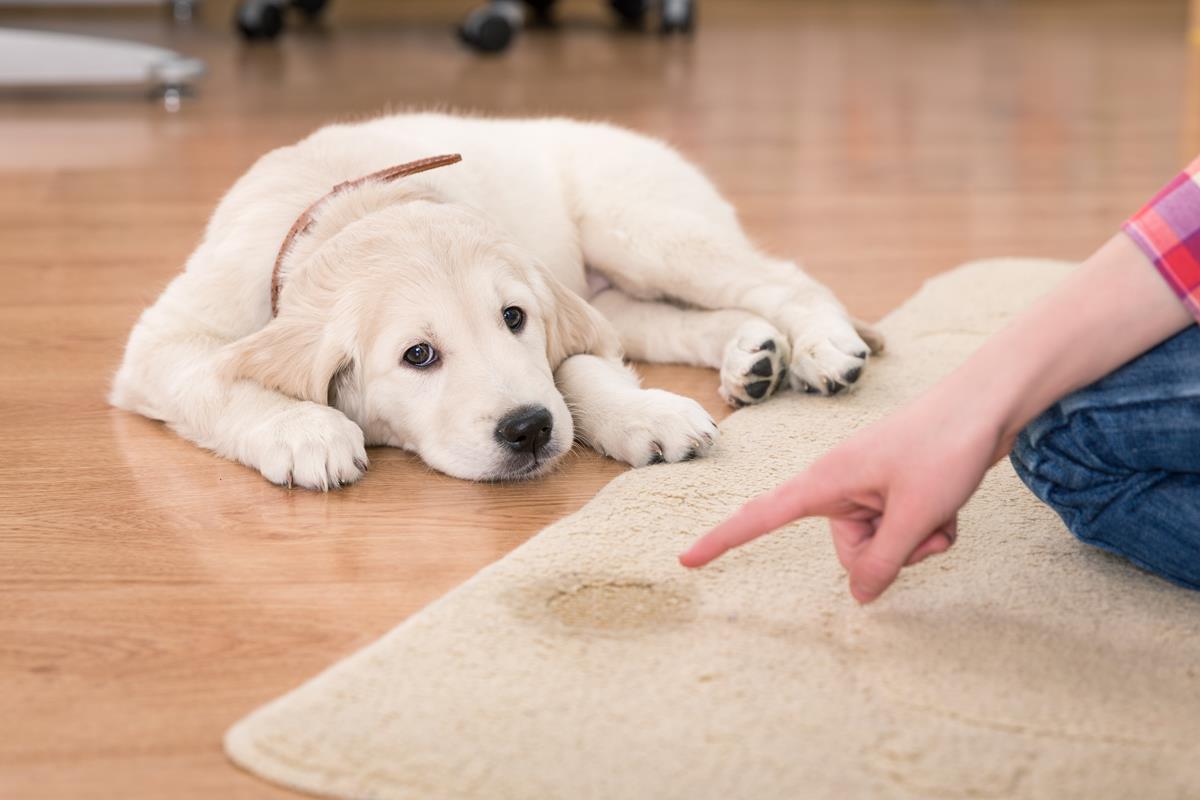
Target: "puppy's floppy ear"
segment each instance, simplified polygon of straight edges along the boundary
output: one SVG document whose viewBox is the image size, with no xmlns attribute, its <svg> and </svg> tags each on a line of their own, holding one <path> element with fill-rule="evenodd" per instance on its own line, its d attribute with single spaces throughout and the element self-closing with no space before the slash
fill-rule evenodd
<svg viewBox="0 0 1200 800">
<path fill-rule="evenodd" d="M 353 366 L 352 358 L 345 349 L 337 345 L 326 327 L 289 315 L 283 315 L 271 321 L 266 327 L 228 346 L 225 367 L 230 378 L 252 380 L 268 388 L 299 399 L 329 405 L 334 399 L 331 392 Z"/>
<path fill-rule="evenodd" d="M 539 281 L 542 285 L 539 294 L 546 322 L 547 356 L 553 371 L 570 355 L 589 354 L 607 357 L 622 358 L 622 351 L 618 335 L 607 318 L 591 305 L 562 284 L 544 269 L 538 269 Z"/>
</svg>

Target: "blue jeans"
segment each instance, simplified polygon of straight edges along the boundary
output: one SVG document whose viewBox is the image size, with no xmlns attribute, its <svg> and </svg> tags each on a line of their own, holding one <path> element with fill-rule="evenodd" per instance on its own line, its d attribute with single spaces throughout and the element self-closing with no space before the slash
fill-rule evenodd
<svg viewBox="0 0 1200 800">
<path fill-rule="evenodd" d="M 1034 494 L 1058 513 L 1072 533 L 1085 542 L 1120 555 L 1139 566 L 1180 585 L 1200 590 L 1200 326 L 1194 325 L 1092 385 L 1071 394 L 1030 423 L 1016 441 L 1011 457 L 1013 468 Z"/>
</svg>

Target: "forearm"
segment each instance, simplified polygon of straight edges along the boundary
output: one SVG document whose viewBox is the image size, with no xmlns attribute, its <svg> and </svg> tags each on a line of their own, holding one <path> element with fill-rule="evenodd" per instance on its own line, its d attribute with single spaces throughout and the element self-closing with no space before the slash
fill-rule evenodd
<svg viewBox="0 0 1200 800">
<path fill-rule="evenodd" d="M 1018 432 L 1036 416 L 1068 393 L 1092 383 L 1195 321 L 1142 252 L 1125 234 L 1117 234 L 1083 263 L 1078 271 L 1042 300 L 1014 320 L 933 391 L 954 400 L 953 404 L 991 428 L 1000 443 L 994 458 L 1004 456 Z"/>
</svg>

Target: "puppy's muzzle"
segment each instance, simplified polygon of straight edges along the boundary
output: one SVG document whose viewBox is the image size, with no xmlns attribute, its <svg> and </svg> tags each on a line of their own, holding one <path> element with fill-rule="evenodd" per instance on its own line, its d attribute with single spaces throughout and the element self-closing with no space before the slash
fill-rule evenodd
<svg viewBox="0 0 1200 800">
<path fill-rule="evenodd" d="M 515 452 L 531 455 L 537 455 L 551 439 L 553 428 L 553 418 L 549 410 L 541 406 L 524 406 L 511 411 L 500 420 L 495 431 L 495 437 L 502 446 Z"/>
</svg>

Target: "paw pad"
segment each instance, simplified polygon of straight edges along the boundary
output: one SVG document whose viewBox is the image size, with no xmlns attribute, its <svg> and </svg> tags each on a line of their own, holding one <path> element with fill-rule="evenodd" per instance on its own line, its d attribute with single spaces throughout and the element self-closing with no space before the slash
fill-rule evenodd
<svg viewBox="0 0 1200 800">
<path fill-rule="evenodd" d="M 763 380 L 748 384 L 744 387 L 747 395 L 754 399 L 762 399 L 766 394 L 771 385 L 771 381 L 767 380 Z"/>
<path fill-rule="evenodd" d="M 794 354 L 789 366 L 789 382 L 798 391 L 827 395 L 834 395 L 849 390 L 863 374 L 869 354 L 866 344 L 857 334 L 853 326 L 842 312 L 811 316 L 792 329 Z"/>
<path fill-rule="evenodd" d="M 721 372 L 720 396 L 730 405 L 739 408 L 764 400 L 772 394 L 782 381 L 785 373 L 789 349 L 787 341 L 773 326 L 761 319 L 752 319 L 744 324 L 726 345 Z"/>
</svg>

